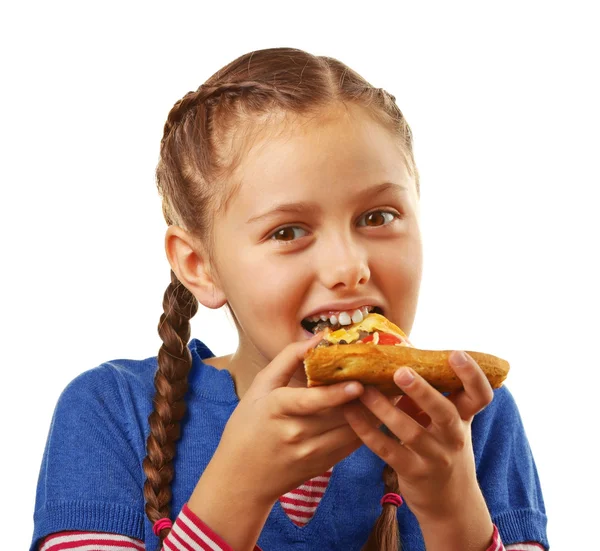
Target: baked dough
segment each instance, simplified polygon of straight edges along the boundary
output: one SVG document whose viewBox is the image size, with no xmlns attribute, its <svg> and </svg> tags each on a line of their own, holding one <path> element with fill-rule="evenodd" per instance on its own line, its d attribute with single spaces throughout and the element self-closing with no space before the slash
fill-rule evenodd
<svg viewBox="0 0 600 551">
<path fill-rule="evenodd" d="M 452 392 L 460 389 L 464 386 L 448 363 L 451 350 L 423 350 L 407 346 L 377 345 L 370 343 L 332 345 L 309 350 L 305 355 L 304 364 L 309 387 L 319 386 L 355 380 L 365 385 L 372 385 L 387 395 L 399 395 L 405 393 L 393 382 L 393 373 L 402 366 L 409 366 L 440 392 Z M 492 355 L 479 352 L 466 351 L 480 366 L 493 388 L 499 388 L 506 378 L 510 367 L 507 361 Z"/>
</svg>

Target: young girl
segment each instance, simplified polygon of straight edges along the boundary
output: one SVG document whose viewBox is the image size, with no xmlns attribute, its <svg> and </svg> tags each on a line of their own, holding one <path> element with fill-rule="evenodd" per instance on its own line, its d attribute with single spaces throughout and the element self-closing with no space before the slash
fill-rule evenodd
<svg viewBox="0 0 600 551">
<path fill-rule="evenodd" d="M 39 476 L 31 551 L 128 549 L 165 550 L 345 550 L 463 551 L 547 549 L 546 516 L 537 472 L 515 402 L 506 387 L 493 391 L 476 362 L 455 352 L 451 359 L 465 390 L 445 396 L 407 369 L 398 369 L 394 381 L 407 394 L 397 402 L 355 382 L 307 389 L 302 367 L 303 354 L 320 340 L 306 331 L 302 321 L 314 316 L 337 319 L 344 312 L 359 319 L 375 307 L 409 335 L 415 315 L 423 265 L 419 221 L 419 179 L 412 150 L 412 134 L 391 94 L 370 84 L 339 61 L 286 47 L 252 52 L 233 61 L 174 105 L 165 125 L 156 177 L 167 224 L 166 252 L 172 269 L 158 328 L 163 343 L 156 358 L 109 361 L 76 377 L 61 394 L 53 418 Z M 240 335 L 237 352 L 217 359 L 199 339 L 190 339 L 190 322 L 200 303 L 209 308 L 229 307 Z"/>
</svg>

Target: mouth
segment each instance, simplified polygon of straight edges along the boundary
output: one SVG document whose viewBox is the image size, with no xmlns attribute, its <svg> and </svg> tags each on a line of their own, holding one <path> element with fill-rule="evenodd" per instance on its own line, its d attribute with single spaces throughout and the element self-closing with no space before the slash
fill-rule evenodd
<svg viewBox="0 0 600 551">
<path fill-rule="evenodd" d="M 377 313 L 384 316 L 383 310 L 375 306 L 365 306 L 350 311 L 332 312 L 325 312 L 319 315 L 311 316 L 302 320 L 301 323 L 302 327 L 311 334 L 315 334 L 323 329 L 328 328 L 334 331 L 344 326 L 347 326 L 361 321 L 370 313 Z"/>
</svg>

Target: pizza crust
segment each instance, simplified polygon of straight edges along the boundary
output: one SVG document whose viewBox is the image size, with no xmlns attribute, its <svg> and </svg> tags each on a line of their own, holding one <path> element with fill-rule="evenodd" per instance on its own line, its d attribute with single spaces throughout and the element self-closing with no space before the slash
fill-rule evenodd
<svg viewBox="0 0 600 551">
<path fill-rule="evenodd" d="M 464 386 L 448 363 L 451 350 L 423 350 L 407 346 L 375 345 L 369 342 L 359 344 L 334 345 L 309 350 L 305 356 L 304 365 L 309 387 L 319 386 L 355 380 L 365 385 L 373 385 L 386 395 L 399 395 L 405 393 L 393 382 L 393 375 L 399 367 L 408 366 L 441 392 L 452 392 L 460 389 Z M 510 367 L 507 361 L 486 353 L 466 351 L 480 366 L 493 388 L 499 388 L 506 378 Z"/>
</svg>

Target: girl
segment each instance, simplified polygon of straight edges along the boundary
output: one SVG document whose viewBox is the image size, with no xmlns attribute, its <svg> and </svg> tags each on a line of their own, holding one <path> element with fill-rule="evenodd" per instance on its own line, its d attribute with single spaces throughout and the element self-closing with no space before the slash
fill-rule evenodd
<svg viewBox="0 0 600 551">
<path fill-rule="evenodd" d="M 41 467 L 30 551 L 69 549 L 253 550 L 278 551 L 287 549 L 443 551 L 453 550 L 548 549 L 545 510 L 537 473 L 515 403 L 505 387 L 494 392 L 472 358 L 452 355 L 454 368 L 465 389 L 445 397 L 409 370 L 399 368 L 394 381 L 407 395 L 395 403 L 357 382 L 307 389 L 302 369 L 303 354 L 320 340 L 302 326 L 310 316 L 364 315 L 376 307 L 409 335 L 415 315 L 422 270 L 422 248 L 419 225 L 419 179 L 412 149 L 412 134 L 392 95 L 371 85 L 339 61 L 286 47 L 252 52 L 233 61 L 174 105 L 165 125 L 156 177 L 167 225 L 165 250 L 172 269 L 158 328 L 163 343 L 156 358 L 110 361 L 77 377 L 64 389 L 55 411 Z M 190 322 L 200 303 L 209 308 L 229 307 L 240 335 L 236 353 L 216 358 L 200 340 L 190 338 Z"/>
</svg>

